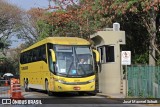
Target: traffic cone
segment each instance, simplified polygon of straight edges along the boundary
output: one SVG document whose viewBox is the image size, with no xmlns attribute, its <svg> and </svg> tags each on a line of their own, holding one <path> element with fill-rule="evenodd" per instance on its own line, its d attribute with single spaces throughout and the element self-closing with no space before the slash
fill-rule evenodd
<svg viewBox="0 0 160 107">
<path fill-rule="evenodd" d="M 12 87 L 11 94 L 11 99 L 18 100 L 23 100 L 24 98 L 22 95 L 21 89 L 20 86 L 19 82 L 16 78 L 15 84 L 14 82 Z"/>
<path fill-rule="evenodd" d="M 11 99 L 18 100 L 23 100 L 24 98 L 21 93 L 20 91 L 18 92 L 12 92 L 12 96 Z"/>
</svg>

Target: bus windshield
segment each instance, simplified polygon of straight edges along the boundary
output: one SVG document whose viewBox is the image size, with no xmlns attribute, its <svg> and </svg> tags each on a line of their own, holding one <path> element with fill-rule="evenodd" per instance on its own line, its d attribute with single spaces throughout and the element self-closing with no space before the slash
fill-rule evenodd
<svg viewBox="0 0 160 107">
<path fill-rule="evenodd" d="M 56 72 L 57 74 L 64 75 L 68 77 L 81 77 L 85 76 L 92 75 L 94 74 L 93 67 L 93 63 L 91 50 L 89 46 L 68 46 L 56 45 L 55 48 L 57 62 L 57 66 L 58 68 Z"/>
</svg>

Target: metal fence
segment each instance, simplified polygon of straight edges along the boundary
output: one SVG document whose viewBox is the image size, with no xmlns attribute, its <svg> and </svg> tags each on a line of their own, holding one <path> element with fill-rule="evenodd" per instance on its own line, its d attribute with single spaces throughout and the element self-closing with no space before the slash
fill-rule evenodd
<svg viewBox="0 0 160 107">
<path fill-rule="evenodd" d="M 158 66 L 129 66 L 131 67 L 127 67 L 128 85 L 128 96 L 136 97 L 149 98 L 160 98 L 160 67 Z"/>
</svg>

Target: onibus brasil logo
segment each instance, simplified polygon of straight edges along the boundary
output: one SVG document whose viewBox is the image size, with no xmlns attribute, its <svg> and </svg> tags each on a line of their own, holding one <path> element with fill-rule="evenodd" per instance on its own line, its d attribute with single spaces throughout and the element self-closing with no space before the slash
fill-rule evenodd
<svg viewBox="0 0 160 107">
<path fill-rule="evenodd" d="M 7 99 L 2 99 L 2 104 L 6 105 L 6 104 L 10 105 L 8 104 L 14 104 L 12 105 L 17 104 L 15 105 L 19 104 L 17 105 L 26 104 L 42 104 L 42 101 L 40 100 L 34 100 L 36 99 L 32 100 L 34 99 L 30 100 L 29 99 L 27 100 L 21 100 Z"/>
</svg>

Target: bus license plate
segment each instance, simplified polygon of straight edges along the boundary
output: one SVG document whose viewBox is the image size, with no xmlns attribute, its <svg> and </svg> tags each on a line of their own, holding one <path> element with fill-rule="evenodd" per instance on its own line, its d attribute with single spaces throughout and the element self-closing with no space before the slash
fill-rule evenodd
<svg viewBox="0 0 160 107">
<path fill-rule="evenodd" d="M 80 90 L 80 87 L 74 86 L 76 87 L 73 87 L 74 90 Z"/>
</svg>

